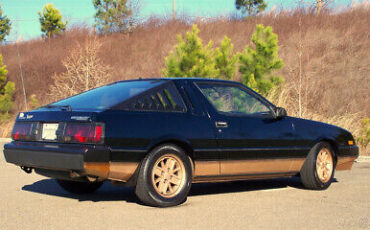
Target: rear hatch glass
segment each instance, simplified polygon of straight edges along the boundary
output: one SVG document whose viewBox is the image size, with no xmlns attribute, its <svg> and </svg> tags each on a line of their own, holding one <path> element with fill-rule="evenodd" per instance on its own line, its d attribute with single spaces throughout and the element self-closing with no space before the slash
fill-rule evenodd
<svg viewBox="0 0 370 230">
<path fill-rule="evenodd" d="M 167 81 L 163 80 L 138 80 L 136 81 L 126 81 L 118 82 L 108 85 L 93 89 L 71 97 L 58 101 L 49 105 L 53 106 L 69 106 L 73 110 L 89 109 L 102 110 L 108 109 L 144 91 L 162 84 Z"/>
</svg>

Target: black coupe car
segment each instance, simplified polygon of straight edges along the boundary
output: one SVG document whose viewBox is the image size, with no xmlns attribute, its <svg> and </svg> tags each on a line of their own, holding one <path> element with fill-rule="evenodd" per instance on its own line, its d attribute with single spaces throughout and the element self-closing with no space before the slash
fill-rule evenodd
<svg viewBox="0 0 370 230">
<path fill-rule="evenodd" d="M 147 205 L 163 207 L 177 205 L 185 201 L 192 183 L 287 177 L 299 175 L 304 186 L 311 189 L 326 189 L 331 183 L 335 170 L 349 170 L 358 155 L 358 149 L 350 132 L 338 127 L 314 121 L 289 117 L 284 109 L 277 107 L 252 90 L 239 83 L 228 81 L 191 78 L 174 78 L 170 79 L 143 79 L 117 82 L 70 97 L 29 112 L 20 113 L 17 117 L 12 133 L 12 142 L 4 146 L 5 161 L 21 166 L 28 174 L 33 170 L 39 174 L 57 179 L 60 186 L 72 193 L 84 193 L 95 192 L 105 180 L 135 186 L 135 191 L 139 199 Z"/>
</svg>

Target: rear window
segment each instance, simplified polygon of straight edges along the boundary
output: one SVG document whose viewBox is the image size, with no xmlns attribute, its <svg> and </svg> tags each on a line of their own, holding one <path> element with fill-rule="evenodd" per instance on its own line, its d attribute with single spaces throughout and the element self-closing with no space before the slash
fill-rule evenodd
<svg viewBox="0 0 370 230">
<path fill-rule="evenodd" d="M 134 96 L 151 88 L 158 86 L 162 84 L 167 81 L 161 80 L 140 80 L 136 81 L 129 81 L 119 82 L 97 88 L 56 102 L 50 105 L 57 106 L 70 106 L 72 110 L 75 109 L 107 109 L 124 101 Z"/>
</svg>

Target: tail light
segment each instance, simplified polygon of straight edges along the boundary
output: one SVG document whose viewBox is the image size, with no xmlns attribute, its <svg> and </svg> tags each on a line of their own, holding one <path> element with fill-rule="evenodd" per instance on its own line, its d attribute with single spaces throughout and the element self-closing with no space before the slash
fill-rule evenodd
<svg viewBox="0 0 370 230">
<path fill-rule="evenodd" d="M 12 138 L 15 140 L 31 140 L 32 138 L 32 128 L 34 124 L 30 122 L 22 122 L 20 123 L 15 123 L 15 124 L 12 131 Z"/>
<path fill-rule="evenodd" d="M 55 130 L 55 134 L 56 138 L 52 139 L 44 139 L 43 134 L 44 130 L 43 129 L 43 123 L 37 122 L 16 122 L 13 128 L 12 135 L 12 140 L 27 141 L 45 141 L 50 142 L 73 143 L 98 144 L 104 143 L 104 139 L 105 127 L 103 123 L 63 123 L 65 122 L 60 123 Z"/>
<path fill-rule="evenodd" d="M 67 123 L 65 128 L 64 137 L 64 142 L 81 143 L 102 143 L 104 138 L 104 126 L 103 124 L 77 123 Z"/>
</svg>

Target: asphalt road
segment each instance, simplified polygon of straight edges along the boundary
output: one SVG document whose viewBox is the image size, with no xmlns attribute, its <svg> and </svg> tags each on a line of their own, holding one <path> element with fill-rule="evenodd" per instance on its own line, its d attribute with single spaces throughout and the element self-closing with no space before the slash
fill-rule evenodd
<svg viewBox="0 0 370 230">
<path fill-rule="evenodd" d="M 163 209 L 144 206 L 139 203 L 134 194 L 132 189 L 123 187 L 116 187 L 107 182 L 95 194 L 81 196 L 71 195 L 61 189 L 53 179 L 46 178 L 35 174 L 26 174 L 18 167 L 5 163 L 3 155 L 1 150 L 0 159 L 0 229 L 153 229 L 370 229 L 370 162 L 356 163 L 351 171 L 341 171 L 336 173 L 335 181 L 327 191 L 311 191 L 303 189 L 297 178 L 273 180 L 265 180 L 227 183 L 201 184 L 193 185 L 191 192 L 186 203 L 177 207 Z"/>
</svg>

